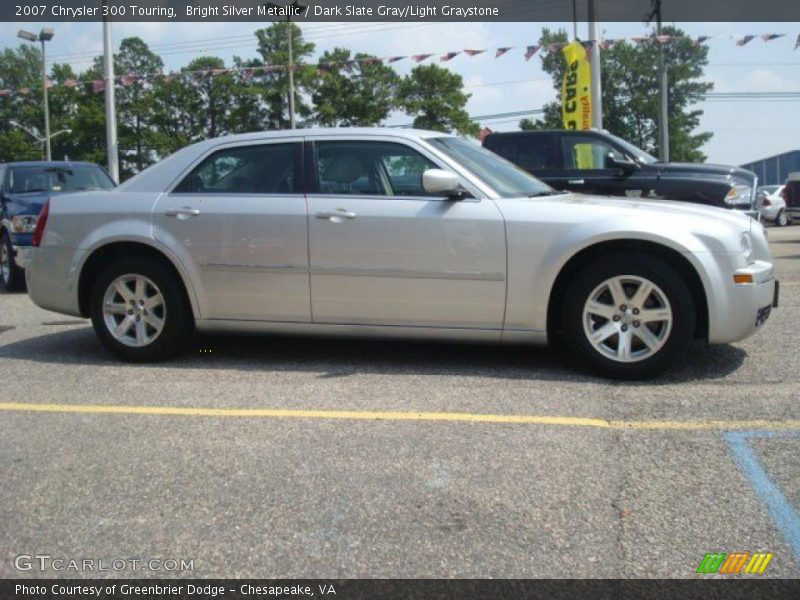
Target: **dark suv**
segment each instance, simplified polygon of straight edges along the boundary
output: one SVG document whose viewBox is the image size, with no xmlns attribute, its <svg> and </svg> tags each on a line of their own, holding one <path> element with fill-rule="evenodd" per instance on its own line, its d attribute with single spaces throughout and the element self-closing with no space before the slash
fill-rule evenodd
<svg viewBox="0 0 800 600">
<path fill-rule="evenodd" d="M 757 178 L 754 173 L 737 167 L 694 163 L 661 163 L 655 158 L 629 143 L 607 132 L 592 130 L 585 131 L 556 130 L 552 131 L 528 131 L 491 134 L 484 139 L 483 145 L 557 189 L 603 195 L 638 197 L 678 200 L 740 210 L 757 219 L 756 194 Z"/>
</svg>

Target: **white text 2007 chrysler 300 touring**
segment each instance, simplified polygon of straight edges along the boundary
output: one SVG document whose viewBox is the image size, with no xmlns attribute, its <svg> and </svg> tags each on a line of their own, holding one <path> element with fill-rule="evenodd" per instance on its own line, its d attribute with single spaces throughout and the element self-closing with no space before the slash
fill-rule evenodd
<svg viewBox="0 0 800 600">
<path fill-rule="evenodd" d="M 42 308 L 92 319 L 97 335 L 113 351 L 127 360 L 156 360 L 180 350 L 193 328 L 208 330 L 319 333 L 534 343 L 560 339 L 582 364 L 610 377 L 631 378 L 652 375 L 672 363 L 696 337 L 723 344 L 749 336 L 766 320 L 778 294 L 764 229 L 750 218 L 724 210 L 668 201 L 594 197 L 557 192 L 473 142 L 437 132 L 376 129 L 311 129 L 247 134 L 208 140 L 181 150 L 112 190 L 52 198 L 41 214 L 26 275 L 30 297 Z"/>
</svg>

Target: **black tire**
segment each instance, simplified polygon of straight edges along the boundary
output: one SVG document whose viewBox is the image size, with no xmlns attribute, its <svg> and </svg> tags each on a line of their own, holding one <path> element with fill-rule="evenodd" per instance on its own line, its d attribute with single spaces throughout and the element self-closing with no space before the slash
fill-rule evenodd
<svg viewBox="0 0 800 600">
<path fill-rule="evenodd" d="M 610 254 L 587 265 L 576 275 L 566 289 L 561 315 L 563 343 L 580 366 L 602 376 L 617 379 L 641 379 L 651 377 L 667 369 L 685 354 L 694 337 L 696 322 L 695 305 L 691 291 L 681 275 L 666 262 L 656 257 Z M 593 346 L 584 330 L 584 307 L 593 292 L 606 281 L 616 276 L 633 276 L 645 279 L 659 287 L 669 303 L 672 313 L 672 326 L 667 334 L 665 329 L 663 345 L 655 352 L 634 362 L 620 362 L 605 355 Z"/>
<path fill-rule="evenodd" d="M 14 261 L 13 250 L 9 234 L 4 229 L 0 235 L 0 244 L 3 250 L 2 256 L 9 262 L 6 264 L 7 269 L 0 268 L 0 285 L 6 292 L 19 291 L 24 289 L 24 270 L 19 268 Z"/>
<path fill-rule="evenodd" d="M 790 221 L 784 210 L 780 210 L 775 220 L 775 224 L 780 227 L 787 226 Z"/>
<path fill-rule="evenodd" d="M 183 350 L 194 329 L 194 319 L 181 282 L 174 272 L 159 263 L 147 258 L 133 257 L 114 262 L 106 267 L 97 278 L 92 287 L 90 299 L 90 314 L 94 329 L 101 342 L 112 352 L 122 359 L 133 362 L 154 362 L 173 356 Z M 126 345 L 115 338 L 106 324 L 103 309 L 103 303 L 106 291 L 118 277 L 129 275 L 143 275 L 154 284 L 162 294 L 164 301 L 164 323 L 160 333 L 148 345 L 136 347 Z"/>
</svg>

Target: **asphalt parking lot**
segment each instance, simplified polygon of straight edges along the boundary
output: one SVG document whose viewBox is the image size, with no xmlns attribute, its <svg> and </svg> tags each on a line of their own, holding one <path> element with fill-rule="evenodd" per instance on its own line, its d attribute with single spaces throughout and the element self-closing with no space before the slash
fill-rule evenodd
<svg viewBox="0 0 800 600">
<path fill-rule="evenodd" d="M 110 358 L 96 341 L 89 323 L 40 310 L 23 294 L 0 294 L 0 569 L 0 577 L 37 576 L 364 577 L 692 577 L 706 552 L 771 552 L 774 556 L 762 577 L 800 577 L 800 318 L 800 226 L 768 230 L 781 287 L 781 305 L 758 335 L 735 345 L 707 348 L 699 343 L 669 375 L 650 383 L 615 383 L 586 376 L 546 349 L 252 337 L 201 337 L 181 359 L 157 366 L 127 365 Z M 110 560 L 129 557 L 193 560 L 192 572 L 135 571 L 95 572 L 17 571 L 13 559 L 21 553 Z"/>
</svg>

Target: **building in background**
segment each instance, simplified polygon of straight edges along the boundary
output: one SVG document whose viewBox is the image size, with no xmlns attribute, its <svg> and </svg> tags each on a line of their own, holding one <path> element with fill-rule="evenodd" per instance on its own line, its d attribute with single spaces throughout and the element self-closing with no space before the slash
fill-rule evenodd
<svg viewBox="0 0 800 600">
<path fill-rule="evenodd" d="M 785 183 L 790 172 L 800 171 L 800 149 L 798 149 L 748 163 L 741 165 L 741 167 L 754 172 L 758 178 L 759 185 L 773 185 Z"/>
</svg>

